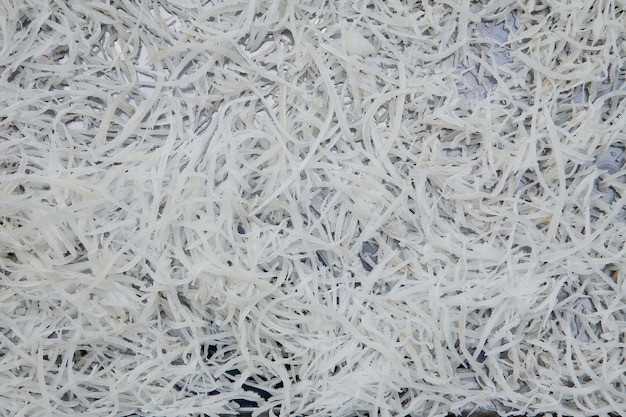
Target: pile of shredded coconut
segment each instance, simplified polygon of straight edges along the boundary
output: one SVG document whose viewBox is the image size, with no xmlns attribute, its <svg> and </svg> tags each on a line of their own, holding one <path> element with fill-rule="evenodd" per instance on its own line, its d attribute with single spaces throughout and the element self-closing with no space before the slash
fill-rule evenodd
<svg viewBox="0 0 626 417">
<path fill-rule="evenodd" d="M 502 415 L 552 413 L 575 416 L 621 414 L 626 400 L 626 67 L 626 3 L 622 0 L 572 1 L 228 0 L 4 0 L 0 2 L 0 415 L 15 416 L 211 416 L 235 414 L 317 416 L 438 416 L 472 410 L 496 411 Z"/>
</svg>

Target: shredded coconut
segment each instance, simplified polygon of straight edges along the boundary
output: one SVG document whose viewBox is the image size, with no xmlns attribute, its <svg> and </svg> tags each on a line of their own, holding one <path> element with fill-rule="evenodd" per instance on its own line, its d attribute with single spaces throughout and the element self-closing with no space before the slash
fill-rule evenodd
<svg viewBox="0 0 626 417">
<path fill-rule="evenodd" d="M 409 415 L 435 416 L 481 410 L 507 415 L 623 415 L 626 398 L 626 164 L 626 14 L 624 1 L 533 2 L 448 0 L 444 1 L 270 1 L 130 0 L 84 1 L 3 0 L 0 9 L 0 414 L 13 416 L 232 415 L 382 416 Z"/>
</svg>

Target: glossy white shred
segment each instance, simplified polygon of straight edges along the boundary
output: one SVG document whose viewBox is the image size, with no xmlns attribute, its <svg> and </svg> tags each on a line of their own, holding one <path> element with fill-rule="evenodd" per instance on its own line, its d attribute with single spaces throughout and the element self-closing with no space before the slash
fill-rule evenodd
<svg viewBox="0 0 626 417">
<path fill-rule="evenodd" d="M 435 416 L 480 410 L 507 415 L 623 415 L 626 398 L 626 337 L 626 4 L 622 1 L 320 1 L 0 0 L 0 415 L 15 416 L 219 416 L 251 411 L 253 415 L 360 416 Z"/>
</svg>

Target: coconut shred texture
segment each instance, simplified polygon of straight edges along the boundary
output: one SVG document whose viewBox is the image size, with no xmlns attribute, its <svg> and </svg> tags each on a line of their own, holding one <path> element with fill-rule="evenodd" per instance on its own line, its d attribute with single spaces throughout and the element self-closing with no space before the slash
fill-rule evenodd
<svg viewBox="0 0 626 417">
<path fill-rule="evenodd" d="M 623 415 L 626 401 L 626 4 L 623 0 L 531 1 L 388 1 L 4 0 L 0 2 L 0 416 L 223 416 L 251 413 L 255 416 L 433 416 L 481 410 L 507 415 L 553 413 L 572 416 Z"/>
</svg>

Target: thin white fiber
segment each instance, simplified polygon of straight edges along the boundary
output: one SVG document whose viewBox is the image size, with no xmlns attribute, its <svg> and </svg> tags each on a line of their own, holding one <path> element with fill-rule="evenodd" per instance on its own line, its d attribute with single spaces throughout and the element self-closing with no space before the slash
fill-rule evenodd
<svg viewBox="0 0 626 417">
<path fill-rule="evenodd" d="M 256 415 L 357 416 L 436 416 L 480 409 L 506 415 L 623 415 L 626 401 L 626 117 L 626 12 L 621 1 L 321 1 L 0 0 L 0 416 L 217 416 L 251 412 Z"/>
</svg>

